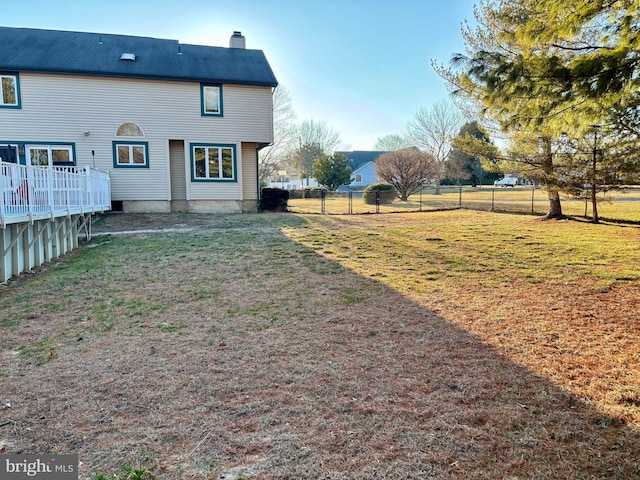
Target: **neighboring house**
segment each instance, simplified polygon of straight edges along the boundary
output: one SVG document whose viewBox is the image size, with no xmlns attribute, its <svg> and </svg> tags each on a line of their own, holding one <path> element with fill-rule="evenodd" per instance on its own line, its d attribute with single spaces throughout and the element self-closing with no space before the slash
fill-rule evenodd
<svg viewBox="0 0 640 480">
<path fill-rule="evenodd" d="M 258 151 L 273 141 L 273 116 L 272 93 L 277 81 L 262 51 L 246 49 L 244 37 L 237 31 L 231 36 L 229 48 L 181 44 L 175 40 L 105 34 L 0 27 L 0 149 L 5 157 L 22 164 L 45 165 L 88 165 L 110 172 L 113 209 L 131 212 L 152 211 L 236 212 L 256 210 L 258 199 Z"/>
<path fill-rule="evenodd" d="M 372 161 L 365 163 L 357 169 L 352 172 L 351 178 L 352 180 L 349 186 L 352 189 L 362 189 L 371 184 L 380 183 L 380 180 L 376 174 L 376 164 Z"/>
<path fill-rule="evenodd" d="M 379 183 L 380 181 L 375 172 L 375 163 L 378 157 L 387 152 L 383 151 L 343 151 L 335 153 L 345 155 L 349 160 L 349 166 L 352 168 L 351 181 L 350 185 L 340 187 L 339 190 L 360 190 L 371 184 Z"/>
<path fill-rule="evenodd" d="M 281 170 L 283 171 L 278 171 L 276 175 L 267 179 L 267 186 L 275 188 L 281 188 L 289 190 L 296 189 L 301 189 L 307 187 L 317 187 L 318 185 L 315 179 L 310 177 L 308 178 L 300 178 L 297 172 L 294 171 L 290 174 L 288 170 Z"/>
<path fill-rule="evenodd" d="M 341 154 L 347 157 L 352 171 L 350 184 L 338 187 L 338 191 L 347 191 L 357 189 L 359 190 L 371 184 L 380 182 L 380 180 L 375 174 L 375 162 L 379 156 L 388 152 L 384 151 L 336 151 L 335 154 Z M 267 186 L 290 189 L 297 189 L 307 187 L 317 187 L 319 183 L 313 178 L 300 178 L 296 171 L 292 172 L 288 170 L 281 170 L 268 180 Z"/>
</svg>

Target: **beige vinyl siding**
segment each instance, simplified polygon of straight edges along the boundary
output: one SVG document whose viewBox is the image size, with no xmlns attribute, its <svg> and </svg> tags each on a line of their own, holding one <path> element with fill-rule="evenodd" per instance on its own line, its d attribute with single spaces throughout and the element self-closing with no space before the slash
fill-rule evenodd
<svg viewBox="0 0 640 480">
<path fill-rule="evenodd" d="M 241 140 L 262 143 L 272 143 L 273 141 L 272 91 L 270 87 L 257 87 L 231 86 L 223 85 L 223 92 L 224 118 L 232 128 L 241 131 L 245 129 L 244 125 L 260 125 L 260 131 L 251 132 L 247 131 L 245 135 L 241 136 Z"/>
<path fill-rule="evenodd" d="M 243 196 L 244 200 L 257 200 L 258 196 L 257 195 L 258 182 L 257 173 L 257 156 L 256 152 L 257 144 L 242 144 L 243 183 Z"/>
<path fill-rule="evenodd" d="M 75 144 L 78 165 L 93 165 L 92 149 L 95 153 L 95 167 L 111 172 L 113 200 L 170 200 L 169 139 L 183 139 L 187 148 L 190 142 L 237 144 L 238 182 L 233 184 L 215 184 L 215 188 L 196 188 L 192 182 L 194 198 L 211 199 L 239 199 L 243 190 L 241 173 L 240 142 L 270 143 L 273 137 L 271 88 L 223 85 L 223 117 L 201 117 L 200 83 L 26 73 L 20 72 L 22 109 L 5 109 L 0 114 L 0 141 L 64 142 Z M 148 142 L 149 168 L 113 168 L 112 141 L 127 140 Z M 115 132 L 120 125 L 128 122 L 135 123 L 144 131 L 144 137 L 116 137 Z"/>
<path fill-rule="evenodd" d="M 170 140 L 169 144 L 171 175 L 171 200 L 174 201 L 187 200 L 187 195 L 186 186 L 187 180 L 184 142 L 180 141 Z"/>
</svg>

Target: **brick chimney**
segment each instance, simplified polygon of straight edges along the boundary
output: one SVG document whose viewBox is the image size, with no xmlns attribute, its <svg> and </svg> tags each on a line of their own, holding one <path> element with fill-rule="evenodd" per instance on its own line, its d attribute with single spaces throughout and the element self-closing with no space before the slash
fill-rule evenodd
<svg viewBox="0 0 640 480">
<path fill-rule="evenodd" d="M 238 48 L 245 49 L 246 47 L 245 37 L 242 35 L 240 31 L 234 31 L 232 36 L 230 37 L 229 46 L 231 48 Z"/>
</svg>

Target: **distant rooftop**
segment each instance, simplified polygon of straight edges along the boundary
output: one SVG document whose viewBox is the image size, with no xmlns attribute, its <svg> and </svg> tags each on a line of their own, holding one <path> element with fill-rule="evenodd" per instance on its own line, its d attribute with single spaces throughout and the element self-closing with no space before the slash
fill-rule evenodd
<svg viewBox="0 0 640 480">
<path fill-rule="evenodd" d="M 38 72 L 106 76 L 146 78 L 170 80 L 237 84 L 276 87 L 277 80 L 263 52 L 258 50 L 182 44 L 175 40 L 120 35 L 20 28 L 0 27 L 0 71 Z M 237 37 L 240 32 L 233 32 Z"/>
<path fill-rule="evenodd" d="M 339 151 L 335 153 L 344 154 L 349 160 L 349 166 L 355 171 L 363 165 L 369 162 L 374 162 L 381 155 L 388 152 L 384 151 Z"/>
</svg>

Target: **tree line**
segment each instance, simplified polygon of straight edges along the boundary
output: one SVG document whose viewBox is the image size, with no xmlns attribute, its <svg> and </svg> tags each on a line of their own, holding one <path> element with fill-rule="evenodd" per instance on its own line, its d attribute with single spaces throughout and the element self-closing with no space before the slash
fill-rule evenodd
<svg viewBox="0 0 640 480">
<path fill-rule="evenodd" d="M 379 138 L 374 148 L 388 153 L 377 160 L 379 177 L 407 192 L 414 188 L 400 186 L 409 171 L 428 173 L 438 194 L 443 180 L 480 184 L 500 172 L 514 173 L 544 187 L 549 199 L 548 219 L 562 217 L 561 195 L 590 194 L 594 222 L 598 222 L 597 195 L 602 190 L 638 182 L 640 175 L 640 3 L 636 0 L 482 0 L 476 5 L 473 25 L 464 23 L 461 31 L 467 51 L 454 55 L 449 65 L 431 64 L 448 85 L 453 99 L 418 109 L 404 131 Z M 286 106 L 290 99 L 278 103 L 278 89 L 274 98 L 276 138 L 289 139 L 264 150 L 261 160 L 261 179 L 270 176 L 268 170 L 284 162 L 290 164 L 303 176 L 312 175 L 315 160 L 323 157 L 324 168 L 344 168 L 344 159 L 332 158 L 332 153 L 340 143 L 339 135 L 324 123 L 308 120 L 296 125 Z M 410 169 L 402 157 L 412 157 L 414 163 L 426 160 L 430 168 Z M 501 137 L 500 149 L 489 136 Z M 420 161 L 413 150 L 424 153 Z M 425 185 L 414 182 L 418 189 Z"/>
<path fill-rule="evenodd" d="M 404 200 L 433 181 L 436 195 L 440 193 L 440 186 L 443 180 L 452 182 L 469 181 L 473 184 L 482 183 L 488 175 L 478 157 L 467 154 L 452 147 L 452 138 L 470 132 L 489 141 L 488 137 L 476 121 L 463 124 L 463 118 L 458 108 L 451 101 L 441 101 L 430 107 L 421 107 L 408 123 L 405 132 L 391 134 L 377 139 L 374 150 L 385 152 L 377 161 L 377 175 L 382 180 L 395 186 L 400 198 Z M 282 170 L 293 169 L 309 185 L 308 178 L 313 178 L 321 185 L 331 190 L 351 182 L 351 169 L 345 156 L 335 153 L 337 148 L 348 149 L 342 142 L 338 133 L 325 123 L 309 119 L 296 123 L 290 96 L 286 88 L 278 87 L 274 93 L 274 144 L 261 150 L 259 167 L 260 181 L 264 183 L 267 178 L 279 178 Z"/>
</svg>

